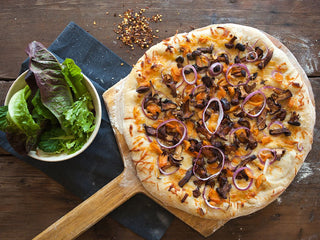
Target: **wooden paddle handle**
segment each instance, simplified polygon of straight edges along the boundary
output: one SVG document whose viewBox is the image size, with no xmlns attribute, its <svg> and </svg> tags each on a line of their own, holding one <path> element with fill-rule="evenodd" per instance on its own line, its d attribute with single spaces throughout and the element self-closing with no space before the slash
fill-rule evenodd
<svg viewBox="0 0 320 240">
<path fill-rule="evenodd" d="M 130 176 L 125 169 L 120 175 L 89 198 L 58 220 L 34 238 L 34 240 L 67 239 L 74 239 L 89 228 L 96 223 L 110 212 L 141 190 L 141 184 L 136 181 L 130 181 Z"/>
</svg>

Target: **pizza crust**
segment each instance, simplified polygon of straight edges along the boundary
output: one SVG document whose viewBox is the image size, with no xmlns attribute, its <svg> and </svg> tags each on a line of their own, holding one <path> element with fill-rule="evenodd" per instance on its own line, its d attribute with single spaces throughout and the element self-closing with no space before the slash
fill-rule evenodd
<svg viewBox="0 0 320 240">
<path fill-rule="evenodd" d="M 315 108 L 312 102 L 312 96 L 307 88 L 306 83 L 292 64 L 285 53 L 275 46 L 264 33 L 254 28 L 233 24 L 219 24 L 197 29 L 189 33 L 178 34 L 150 48 L 138 61 L 128 76 L 123 80 L 123 84 L 119 89 L 119 101 L 113 111 L 119 121 L 117 128 L 124 136 L 131 153 L 132 160 L 136 167 L 137 174 L 145 189 L 165 205 L 177 208 L 194 215 L 211 219 L 229 219 L 249 214 L 254 212 L 266 206 L 276 199 L 288 186 L 292 181 L 297 173 L 311 148 L 313 136 L 313 129 L 315 122 Z M 225 202 L 219 207 L 222 209 L 213 209 L 207 206 L 202 197 L 196 198 L 192 197 L 192 190 L 196 187 L 190 180 L 182 189 L 176 184 L 184 175 L 174 174 L 165 177 L 159 172 L 157 164 L 158 153 L 150 151 L 150 144 L 142 128 L 142 124 L 146 122 L 151 124 L 151 120 L 142 118 L 141 104 L 142 98 L 140 94 L 136 92 L 138 85 L 137 79 L 141 78 L 142 70 L 141 62 L 152 61 L 152 56 L 163 54 L 169 56 L 170 54 L 166 51 L 169 45 L 176 48 L 185 40 L 187 35 L 191 39 L 198 39 L 202 36 L 211 36 L 213 29 L 217 29 L 217 27 L 223 27 L 238 37 L 239 41 L 251 43 L 261 40 L 274 51 L 272 61 L 279 63 L 285 62 L 287 66 L 286 76 L 295 76 L 294 82 L 302 88 L 295 89 L 290 85 L 288 80 L 283 82 L 285 88 L 289 88 L 293 92 L 293 97 L 304 105 L 299 113 L 302 124 L 301 129 L 296 136 L 296 141 L 301 142 L 303 149 L 300 153 L 296 148 L 286 152 L 279 162 L 273 163 L 275 164 L 270 171 L 266 171 L 266 181 L 262 189 L 257 192 L 255 196 L 250 198 L 245 201 L 240 200 L 243 193 L 241 193 L 238 201 Z M 182 164 L 181 169 L 187 170 L 190 165 L 185 160 Z M 273 141 L 267 147 L 279 147 L 280 142 Z M 161 80 L 161 76 L 152 76 L 155 85 Z M 233 187 L 230 194 L 238 194 Z M 162 65 L 164 63 L 155 61 L 156 64 Z M 188 194 L 187 198 L 182 202 L 186 194 Z M 171 59 L 170 61 L 175 64 L 174 59 Z M 160 89 L 165 92 L 169 89 Z M 265 71 L 271 71 L 267 67 Z M 300 99 L 302 95 L 304 99 Z"/>
</svg>

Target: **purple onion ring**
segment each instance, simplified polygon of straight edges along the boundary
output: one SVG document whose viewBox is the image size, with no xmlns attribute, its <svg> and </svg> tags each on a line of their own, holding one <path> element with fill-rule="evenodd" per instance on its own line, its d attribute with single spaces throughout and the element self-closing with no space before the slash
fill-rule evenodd
<svg viewBox="0 0 320 240">
<path fill-rule="evenodd" d="M 233 87 L 237 87 L 239 86 L 248 84 L 248 83 L 250 79 L 250 72 L 246 65 L 242 64 L 234 64 L 232 65 L 227 68 L 226 75 L 226 81 Z M 247 74 L 246 79 L 247 80 L 243 83 L 240 83 L 236 85 L 233 84 L 229 81 L 228 76 L 229 72 L 235 67 L 239 67 L 245 70 Z"/>
<path fill-rule="evenodd" d="M 194 176 L 200 180 L 201 180 L 205 181 L 210 179 L 219 175 L 224 167 L 225 161 L 225 156 L 223 152 L 220 149 L 210 145 L 205 145 L 200 148 L 200 149 L 196 159 L 195 158 L 195 162 L 193 166 L 193 172 Z M 221 166 L 218 172 L 217 172 L 213 174 L 208 177 L 204 178 L 199 177 L 196 173 L 196 163 L 200 156 L 203 148 L 211 148 L 217 150 L 222 157 L 222 161 Z"/>
<path fill-rule="evenodd" d="M 266 148 L 264 148 L 259 151 L 257 156 L 261 163 L 262 164 L 264 165 L 265 163 L 260 156 L 260 154 L 264 151 L 270 151 L 273 155 L 273 159 L 271 160 L 269 160 L 269 164 L 271 164 L 275 162 L 276 160 L 276 155 L 277 157 L 276 152 L 274 149 Z"/>
<path fill-rule="evenodd" d="M 223 70 L 223 65 L 219 62 L 215 62 L 217 63 L 214 63 L 210 66 L 208 70 L 210 74 L 210 75 L 215 76 L 219 75 Z M 218 65 L 220 69 L 218 70 L 220 71 L 215 72 L 214 70 Z"/>
<path fill-rule="evenodd" d="M 246 167 L 240 167 L 242 168 L 238 168 L 234 173 L 232 178 L 234 186 L 239 190 L 242 191 L 248 190 L 251 186 L 253 182 L 253 179 L 251 178 L 249 183 L 248 186 L 247 186 L 243 188 L 239 187 L 236 182 L 236 178 L 237 176 L 242 170 L 247 169 L 252 173 L 252 170 L 250 168 Z"/>
<path fill-rule="evenodd" d="M 195 68 L 193 68 L 195 67 L 191 65 L 187 65 L 183 67 L 182 71 L 182 75 L 183 79 L 187 84 L 191 85 L 196 83 L 197 77 L 197 72 Z M 186 69 L 191 69 L 193 71 L 195 79 L 194 77 L 194 80 L 191 82 L 187 81 L 185 74 L 185 70 L 188 70 Z"/>
<path fill-rule="evenodd" d="M 170 119 L 165 121 L 160 124 L 159 125 L 156 130 L 156 140 L 160 146 L 164 148 L 171 149 L 176 147 L 181 144 L 186 137 L 187 135 L 187 129 L 184 123 L 179 120 L 175 119 Z M 168 123 L 170 122 L 177 122 L 183 126 L 184 131 L 182 136 L 178 143 L 176 143 L 176 144 L 172 146 L 168 146 L 164 144 L 159 141 L 158 134 L 159 128 L 163 126 Z"/>
<path fill-rule="evenodd" d="M 266 97 L 264 93 L 262 91 L 258 90 L 256 91 L 255 91 L 249 94 L 244 100 L 241 104 L 241 108 L 248 116 L 253 117 L 257 117 L 261 114 L 264 109 L 266 105 Z M 261 94 L 263 97 L 264 98 L 263 105 L 259 112 L 255 114 L 251 114 L 247 112 L 244 108 L 244 105 L 255 95 L 257 94 Z"/>
<path fill-rule="evenodd" d="M 214 134 L 215 134 L 219 127 L 223 119 L 224 113 L 222 105 L 219 99 L 217 98 L 212 98 L 208 101 L 207 105 L 204 110 L 202 114 L 202 117 L 203 123 L 206 129 L 209 133 L 213 135 Z M 212 132 L 210 131 L 205 123 L 205 114 L 209 106 L 213 101 L 214 101 L 218 102 L 219 108 L 219 116 L 216 128 L 214 132 Z"/>
</svg>

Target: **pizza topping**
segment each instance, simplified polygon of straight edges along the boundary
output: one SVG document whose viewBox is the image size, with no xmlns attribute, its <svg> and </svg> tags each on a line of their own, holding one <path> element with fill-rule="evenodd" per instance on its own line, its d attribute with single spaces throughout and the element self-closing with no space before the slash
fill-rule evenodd
<svg viewBox="0 0 320 240">
<path fill-rule="evenodd" d="M 210 99 L 205 108 L 203 112 L 202 117 L 203 124 L 205 128 L 209 133 L 213 135 L 218 129 L 221 123 L 224 116 L 224 113 L 222 105 L 219 99 L 217 98 L 214 98 Z M 219 113 L 216 125 L 214 131 L 212 132 L 206 124 L 206 113 L 208 108 L 212 102 L 217 102 L 218 104 Z M 214 114 L 211 114 L 209 121 L 210 121 L 212 115 L 213 117 L 214 115 Z"/>
<path fill-rule="evenodd" d="M 170 175 L 176 173 L 179 169 L 181 164 L 180 163 L 176 163 L 171 161 L 169 161 L 168 155 L 165 153 L 163 153 L 159 155 L 158 162 L 157 162 L 159 170 L 163 175 Z M 169 171 L 168 172 L 165 170 L 169 169 Z"/>
<path fill-rule="evenodd" d="M 246 46 L 244 44 L 238 43 L 237 43 L 235 47 L 237 49 L 240 51 L 245 51 L 246 50 Z"/>
<path fill-rule="evenodd" d="M 205 185 L 203 191 L 202 196 L 207 206 L 211 207 L 209 208 L 218 209 L 222 209 L 219 207 L 217 207 L 211 204 L 210 202 L 214 202 L 216 204 L 220 204 L 221 202 L 221 200 L 219 196 L 216 191 L 211 188 L 209 190 L 209 195 L 208 193 L 209 200 L 206 195 L 206 190 L 208 185 Z"/>
<path fill-rule="evenodd" d="M 246 171 L 245 173 L 245 170 L 249 171 L 252 176 L 253 174 L 253 173 L 251 169 L 247 167 L 240 167 L 242 168 L 238 168 L 234 173 L 232 177 L 233 183 L 236 188 L 241 191 L 243 191 L 248 190 L 251 186 L 253 182 L 253 178 L 250 178 L 250 180 L 249 184 L 245 187 L 243 187 L 239 186 L 237 180 L 236 180 L 239 174 L 239 173 L 244 174 L 247 176 Z M 244 170 L 244 173 L 241 172 L 243 172 Z"/>
<path fill-rule="evenodd" d="M 268 97 L 266 101 L 269 111 L 269 114 L 273 115 L 274 114 L 280 111 L 281 110 L 281 106 L 280 104 L 275 102 L 275 101 L 272 97 Z"/>
<path fill-rule="evenodd" d="M 193 170 L 191 167 L 186 173 L 184 177 L 180 180 L 178 184 L 181 188 L 189 181 L 193 174 Z"/>
<path fill-rule="evenodd" d="M 215 177 L 218 176 L 224 167 L 225 160 L 225 156 L 223 152 L 218 148 L 208 145 L 204 145 L 206 146 L 202 146 L 197 156 L 197 157 L 194 161 L 193 170 L 193 174 L 200 180 L 201 180 L 205 181 Z M 217 159 L 219 162 L 219 164 L 217 168 L 213 169 L 212 164 L 216 162 Z M 211 173 L 210 172 L 217 169 L 218 169 L 218 171 L 208 176 L 207 177 L 207 172 Z M 201 176 L 197 175 L 200 171 Z M 208 149 L 212 149 L 213 150 L 205 151 Z M 204 159 L 205 156 L 206 162 Z M 204 152 L 203 154 L 201 153 Z"/>
<path fill-rule="evenodd" d="M 302 143 L 300 142 L 301 143 L 297 143 L 297 150 L 300 152 L 304 149 Z"/>
<path fill-rule="evenodd" d="M 271 122 L 268 126 L 270 136 L 271 135 L 279 135 L 284 134 L 286 136 L 291 136 L 291 132 L 288 128 L 284 127 L 283 123 L 279 121 L 273 121 L 275 122 Z M 280 126 L 280 128 L 272 128 L 273 124 L 274 125 Z"/>
<path fill-rule="evenodd" d="M 283 127 L 283 128 L 274 129 L 270 129 L 269 132 L 270 135 L 277 135 L 284 134 L 286 136 L 291 136 L 291 131 L 287 128 Z"/>
<path fill-rule="evenodd" d="M 208 70 L 211 76 L 216 76 L 220 74 L 223 70 L 223 66 L 220 62 L 216 62 L 214 63 L 210 66 Z"/>
<path fill-rule="evenodd" d="M 197 198 L 201 195 L 200 189 L 199 191 L 199 187 L 198 187 L 194 190 L 193 191 L 193 195 L 196 199 Z"/>
<path fill-rule="evenodd" d="M 248 53 L 245 58 L 246 62 L 254 62 L 258 60 L 258 55 L 256 51 L 252 51 Z"/>
<path fill-rule="evenodd" d="M 158 119 L 161 109 L 159 105 L 158 104 L 160 103 L 158 98 L 154 96 L 153 95 L 151 91 L 149 94 L 146 94 L 142 101 L 142 111 L 147 118 L 154 120 Z"/>
<path fill-rule="evenodd" d="M 262 112 L 257 118 L 257 126 L 258 130 L 262 130 L 266 128 L 267 127 L 266 122 L 267 113 L 267 109 L 265 108 Z"/>
<path fill-rule="evenodd" d="M 296 126 L 300 126 L 301 124 L 299 121 L 299 114 L 298 114 L 294 111 L 291 116 L 288 122 L 290 124 Z"/>
<path fill-rule="evenodd" d="M 270 119 L 274 120 L 279 119 L 281 121 L 283 121 L 285 119 L 287 112 L 285 109 L 282 109 Z"/>
<path fill-rule="evenodd" d="M 149 91 L 150 89 L 150 87 L 148 86 L 141 86 L 137 88 L 136 91 L 137 92 L 141 94 L 141 93 L 145 93 Z"/>
<path fill-rule="evenodd" d="M 226 74 L 225 78 L 226 80 L 231 86 L 236 87 L 243 85 L 246 85 L 249 81 L 250 74 L 249 70 L 246 65 L 242 64 L 233 64 L 228 67 L 225 76 Z M 236 84 L 231 83 L 231 80 L 236 81 L 234 77 L 231 78 L 231 75 L 233 75 L 237 77 L 245 77 L 245 81 L 243 82 L 239 82 Z M 244 70 L 245 72 L 245 74 L 242 74 L 244 73 L 240 70 Z M 238 73 L 237 72 L 240 73 L 240 76 L 236 74 Z M 234 72 L 235 70 L 236 72 Z"/>
<path fill-rule="evenodd" d="M 229 102 L 226 98 L 222 98 L 220 101 L 222 105 L 224 111 L 226 111 L 230 110 L 231 107 Z"/>
<path fill-rule="evenodd" d="M 249 116 L 252 117 L 256 117 L 260 115 L 263 111 L 266 105 L 266 97 L 265 95 L 262 91 L 258 90 L 249 94 L 244 100 L 241 105 L 242 110 Z M 247 101 L 250 105 L 256 106 L 254 109 L 248 110 L 245 109 L 245 105 L 247 105 Z M 259 96 L 262 96 L 262 101 L 261 100 L 261 97 L 257 97 Z M 259 100 L 260 100 L 258 103 L 256 103 L 258 99 Z M 257 110 L 257 113 L 253 113 L 251 112 L 256 112 Z"/>
<path fill-rule="evenodd" d="M 233 97 L 231 101 L 231 104 L 234 105 L 238 105 L 240 103 L 241 93 L 240 89 L 239 88 L 235 88 Z"/>
<path fill-rule="evenodd" d="M 269 159 L 269 164 L 271 164 L 276 161 L 277 157 L 276 152 L 276 150 L 268 148 L 262 148 L 264 149 L 260 149 L 260 150 L 257 156 L 258 156 L 258 158 L 262 164 L 265 164 Z"/>
<path fill-rule="evenodd" d="M 264 58 L 261 61 L 258 65 L 258 68 L 261 69 L 265 68 L 270 61 L 273 55 L 273 51 L 272 49 L 268 49 L 268 51 Z"/>
<path fill-rule="evenodd" d="M 232 49 L 234 46 L 234 41 L 238 38 L 235 36 L 233 36 L 228 43 L 225 44 L 225 47 L 229 49 Z"/>
<path fill-rule="evenodd" d="M 236 169 L 237 169 L 241 168 L 245 166 L 250 162 L 256 159 L 258 157 L 255 155 L 251 155 L 247 157 L 240 162 L 236 167 Z"/>
<path fill-rule="evenodd" d="M 186 198 L 189 196 L 186 192 L 184 196 L 181 200 L 181 203 L 185 202 Z"/>
<path fill-rule="evenodd" d="M 182 65 L 184 61 L 184 57 L 183 56 L 179 56 L 174 60 L 177 62 L 177 66 L 178 68 L 182 68 L 184 66 Z"/>
<path fill-rule="evenodd" d="M 147 136 L 151 136 L 156 137 L 157 131 L 155 128 L 148 126 L 145 124 L 144 125 L 145 131 Z"/>
<path fill-rule="evenodd" d="M 284 90 L 277 88 L 275 88 L 273 89 L 274 93 L 270 96 L 278 103 L 280 101 L 286 100 L 287 99 L 293 96 L 292 95 L 292 94 L 290 90 L 288 89 Z"/>
<path fill-rule="evenodd" d="M 214 47 L 212 43 L 209 47 L 201 47 L 197 48 L 197 50 L 203 53 L 207 53 L 211 54 L 213 50 Z"/>
<path fill-rule="evenodd" d="M 227 199 L 227 195 L 231 189 L 231 184 L 228 183 L 228 180 L 226 175 L 227 171 L 226 170 L 222 170 L 221 174 L 218 177 L 219 187 L 216 188 L 216 190 L 220 197 L 224 198 L 222 199 Z"/>
<path fill-rule="evenodd" d="M 197 77 L 197 72 L 194 66 L 192 65 L 187 65 L 183 67 L 182 71 L 182 75 L 183 79 L 186 83 L 191 85 L 196 83 Z M 194 74 L 194 78 L 190 83 L 187 79 L 185 75 L 187 71 L 188 75 L 190 73 L 189 70 L 190 68 Z"/>
<path fill-rule="evenodd" d="M 176 83 L 173 78 L 170 74 L 164 74 L 166 75 L 162 75 L 162 80 L 169 89 L 170 87 L 171 93 L 171 94 L 174 98 L 175 97 L 177 96 L 176 87 Z"/>
<path fill-rule="evenodd" d="M 176 104 L 170 100 L 166 99 L 163 101 L 161 101 L 161 111 L 166 111 L 170 110 L 175 109 L 177 108 L 177 104 Z"/>
<path fill-rule="evenodd" d="M 176 147 L 182 143 L 185 138 L 187 134 L 187 129 L 184 123 L 176 119 L 170 119 L 166 121 L 165 121 L 158 125 L 157 129 L 156 130 L 156 140 L 161 147 L 170 149 Z M 160 138 L 165 140 L 165 141 L 170 143 L 174 145 L 167 145 L 163 144 L 160 140 Z M 179 127 L 175 124 L 172 124 L 172 122 L 175 122 L 182 126 L 183 131 L 181 134 L 181 127 Z M 181 135 L 180 140 L 178 139 L 178 135 Z"/>
</svg>

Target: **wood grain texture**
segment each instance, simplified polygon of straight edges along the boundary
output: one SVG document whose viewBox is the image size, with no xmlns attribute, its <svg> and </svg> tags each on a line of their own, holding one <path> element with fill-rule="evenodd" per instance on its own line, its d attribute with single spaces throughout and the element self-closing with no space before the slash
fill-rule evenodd
<svg viewBox="0 0 320 240">
<path fill-rule="evenodd" d="M 318 1 L 310 0 L 303 1 L 299 0 L 265 1 L 248 0 L 244 1 L 232 0 L 218 0 L 213 2 L 202 0 L 197 1 L 171 0 L 160 0 L 148 1 L 144 0 L 126 1 L 88 1 L 84 0 L 74 1 L 63 0 L 59 1 L 49 0 L 25 1 L 14 0 L 0 2 L 0 26 L 1 32 L 0 43 L 1 49 L 0 56 L 0 78 L 16 78 L 20 68 L 20 64 L 26 57 L 24 50 L 29 42 L 36 40 L 41 42 L 48 47 L 70 21 L 74 21 L 86 30 L 130 64 L 134 64 L 144 51 L 137 48 L 133 51 L 121 44 L 113 30 L 121 20 L 118 15 L 130 8 L 137 10 L 149 7 L 145 15 L 150 16 L 158 13 L 163 15 L 163 21 L 151 26 L 159 30 L 157 42 L 178 32 L 190 31 L 192 27 L 202 27 L 214 23 L 224 23 L 231 22 L 256 27 L 276 37 L 286 45 L 297 58 L 309 76 L 319 76 L 320 71 L 318 62 L 320 49 L 320 33 L 319 29 L 320 23 L 320 9 Z"/>
<path fill-rule="evenodd" d="M 74 21 L 130 64 L 134 64 L 144 51 L 139 49 L 132 51 L 117 40 L 113 29 L 121 20 L 113 15 L 122 13 L 129 8 L 137 9 L 149 7 L 146 14 L 150 16 L 158 13 L 163 15 L 163 21 L 152 26 L 159 30 L 157 42 L 176 33 L 188 31 L 193 27 L 200 27 L 213 23 L 221 23 L 232 22 L 256 27 L 276 37 L 290 49 L 310 78 L 316 99 L 316 109 L 320 109 L 320 68 L 319 64 L 320 40 L 320 1 L 308 0 L 261 1 L 249 0 L 244 1 L 234 0 L 201 1 L 165 0 L 106 1 L 64 0 L 59 1 L 47 0 L 21 1 L 14 0 L 10 1 L 0 1 L 0 79 L 11 79 L 17 78 L 21 63 L 26 57 L 24 50 L 27 44 L 33 40 L 41 41 L 48 47 L 70 21 Z M 320 162 L 318 161 L 320 153 L 320 114 L 318 110 L 314 138 L 313 148 L 297 177 L 280 199 L 257 213 L 230 221 L 208 239 L 257 239 L 261 240 L 274 239 L 320 239 Z M 68 192 L 61 186 L 38 170 L 0 150 L 0 239 L 30 239 L 82 202 Z M 80 240 L 105 239 L 142 239 L 107 216 L 79 237 Z M 206 239 L 176 218 L 162 240 Z M 4 100 L 4 96 L 11 82 L 0 81 L 0 105 Z"/>
</svg>

